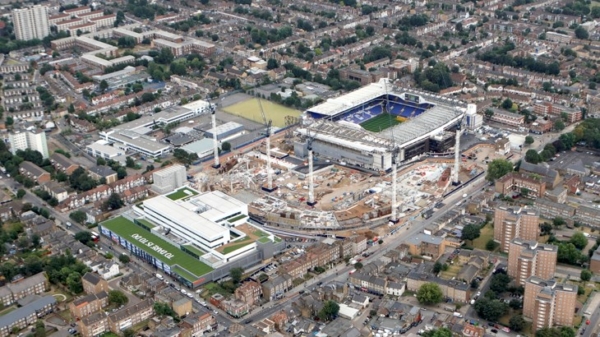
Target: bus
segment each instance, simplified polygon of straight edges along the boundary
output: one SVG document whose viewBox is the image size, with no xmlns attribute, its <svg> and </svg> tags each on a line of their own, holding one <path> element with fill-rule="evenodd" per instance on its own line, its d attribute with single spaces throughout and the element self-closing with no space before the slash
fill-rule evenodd
<svg viewBox="0 0 600 337">
<path fill-rule="evenodd" d="M 99 243 L 100 238 L 99 234 L 95 232 L 91 232 L 92 236 L 92 241 L 97 243 L 98 241 Z"/>
</svg>

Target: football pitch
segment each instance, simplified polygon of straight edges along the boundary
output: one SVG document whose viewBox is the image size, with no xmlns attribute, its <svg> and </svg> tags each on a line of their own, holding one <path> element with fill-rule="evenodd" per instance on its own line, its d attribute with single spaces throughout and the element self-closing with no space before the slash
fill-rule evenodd
<svg viewBox="0 0 600 337">
<path fill-rule="evenodd" d="M 196 281 L 201 276 L 213 270 L 210 266 L 194 258 L 175 246 L 171 244 L 159 237 L 145 230 L 132 222 L 123 216 L 118 217 L 101 223 L 100 226 L 107 229 L 166 264 L 172 267 L 177 265 L 189 272 L 188 275 L 180 275 L 188 278 L 190 273 L 194 274 L 195 278 L 187 280 L 192 282 Z"/>
<path fill-rule="evenodd" d="M 395 116 L 388 113 L 383 113 L 366 121 L 361 123 L 360 126 L 366 130 L 369 131 L 378 133 L 390 127 L 400 124 L 401 122 L 397 120 Z"/>
<path fill-rule="evenodd" d="M 258 123 L 264 124 L 258 98 L 251 98 L 251 99 L 221 108 L 221 110 L 234 115 L 239 116 Z M 272 125 L 278 127 L 285 127 L 285 117 L 290 116 L 298 118 L 302 112 L 262 99 L 261 98 L 260 102 L 267 118 L 268 119 L 272 120 Z"/>
</svg>

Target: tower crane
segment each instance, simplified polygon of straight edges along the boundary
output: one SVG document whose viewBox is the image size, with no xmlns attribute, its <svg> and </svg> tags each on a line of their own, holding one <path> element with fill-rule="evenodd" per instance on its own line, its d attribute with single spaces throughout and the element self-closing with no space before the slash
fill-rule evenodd
<svg viewBox="0 0 600 337">
<path fill-rule="evenodd" d="M 211 166 L 216 169 L 220 168 L 219 155 L 219 149 L 217 135 L 216 115 L 216 111 L 215 107 L 211 104 L 209 102 L 209 108 L 211 112 L 212 125 L 213 131 L 213 140 L 214 160 L 214 164 Z"/>
<path fill-rule="evenodd" d="M 266 163 L 267 165 L 266 169 L 267 173 L 267 182 L 266 186 L 263 186 L 262 189 L 267 192 L 273 192 L 277 187 L 273 185 L 273 181 L 271 165 L 271 153 L 270 144 L 272 128 L 272 120 L 267 118 L 264 111 L 260 97 L 258 100 L 259 106 L 265 127 L 266 141 L 266 156 L 267 158 Z"/>
<path fill-rule="evenodd" d="M 392 152 L 392 194 L 391 211 L 391 215 L 390 222 L 394 224 L 398 222 L 397 209 L 397 171 L 398 167 L 397 166 L 398 156 L 400 152 L 400 148 L 396 145 L 394 140 L 394 146 Z"/>
<path fill-rule="evenodd" d="M 466 113 L 463 114 L 457 123 L 456 130 L 455 151 L 454 170 L 453 174 L 452 185 L 456 186 L 460 185 L 459 175 L 460 163 L 461 158 L 460 157 L 460 138 L 463 132 L 462 127 L 463 122 L 466 117 Z"/>
</svg>

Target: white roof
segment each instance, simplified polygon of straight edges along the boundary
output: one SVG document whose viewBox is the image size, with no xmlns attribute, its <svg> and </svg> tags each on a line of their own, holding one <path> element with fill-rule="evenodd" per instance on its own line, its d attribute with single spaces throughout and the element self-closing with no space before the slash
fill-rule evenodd
<svg viewBox="0 0 600 337">
<path fill-rule="evenodd" d="M 107 154 L 112 157 L 123 153 L 125 152 L 112 146 L 105 144 L 107 143 L 103 140 L 91 144 L 87 146 L 89 148 L 95 151 L 98 151 Z"/>
<path fill-rule="evenodd" d="M 380 81 L 363 87 L 347 94 L 334 98 L 330 99 L 323 103 L 309 109 L 306 111 L 328 116 L 334 116 L 341 112 L 359 105 L 373 99 L 386 93 L 386 79 L 381 79 Z M 391 85 L 387 84 L 388 88 L 391 89 Z"/>
<path fill-rule="evenodd" d="M 170 199 L 164 195 L 163 195 L 144 201 L 144 205 L 163 215 L 167 217 L 181 226 L 199 234 L 200 236 L 209 240 L 217 239 L 227 234 L 228 229 L 213 222 L 208 219 L 201 214 L 198 214 L 184 205 Z"/>
<path fill-rule="evenodd" d="M 243 128 L 243 125 L 239 123 L 235 122 L 227 122 L 227 123 L 220 125 L 219 124 L 216 128 L 212 128 L 206 131 L 208 133 L 214 134 L 215 132 L 218 136 L 219 135 L 225 132 L 238 129 L 239 128 Z"/>
</svg>

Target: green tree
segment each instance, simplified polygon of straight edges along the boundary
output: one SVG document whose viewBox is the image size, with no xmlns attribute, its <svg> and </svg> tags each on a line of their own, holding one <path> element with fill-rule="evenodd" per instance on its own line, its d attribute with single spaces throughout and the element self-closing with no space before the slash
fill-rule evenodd
<svg viewBox="0 0 600 337">
<path fill-rule="evenodd" d="M 33 336 L 36 337 L 46 337 L 46 330 L 44 322 L 41 320 L 37 320 L 35 326 L 35 328 Z"/>
<path fill-rule="evenodd" d="M 134 337 L 135 335 L 135 331 L 131 329 L 126 329 L 121 332 L 123 332 L 123 336 L 126 337 Z"/>
<path fill-rule="evenodd" d="M 566 221 L 561 217 L 556 217 L 553 219 L 553 223 L 554 227 L 560 227 L 566 224 Z"/>
<path fill-rule="evenodd" d="M 267 70 L 275 69 L 279 67 L 277 60 L 270 58 L 267 61 Z"/>
<path fill-rule="evenodd" d="M 487 119 L 491 119 L 493 117 L 494 113 L 494 111 L 490 109 L 486 109 L 485 113 L 484 113 Z"/>
<path fill-rule="evenodd" d="M 581 232 L 577 232 L 572 235 L 572 236 L 569 241 L 571 243 L 578 249 L 581 250 L 587 246 L 588 240 L 585 235 Z"/>
<path fill-rule="evenodd" d="M 18 189 L 16 197 L 18 198 L 16 199 L 21 199 L 26 195 L 26 191 L 23 189 Z"/>
<path fill-rule="evenodd" d="M 128 303 L 128 297 L 122 292 L 118 290 L 110 290 L 108 294 L 108 298 L 109 304 L 113 304 L 119 307 Z"/>
<path fill-rule="evenodd" d="M 542 159 L 537 151 L 533 149 L 531 149 L 527 151 L 525 155 L 525 159 L 528 163 L 537 164 L 542 161 Z"/>
<path fill-rule="evenodd" d="M 439 329 L 435 329 L 424 332 L 421 336 L 424 337 L 451 337 L 453 336 L 452 331 L 447 328 L 437 328 Z"/>
<path fill-rule="evenodd" d="M 497 293 L 502 293 L 506 291 L 507 287 L 510 282 L 510 277 L 507 275 L 503 273 L 498 273 L 493 276 L 491 282 L 490 286 L 490 290 L 491 290 Z"/>
<path fill-rule="evenodd" d="M 358 262 L 354 264 L 354 269 L 355 267 L 358 271 L 359 270 L 363 268 L 363 264 L 360 262 Z"/>
<path fill-rule="evenodd" d="M 419 303 L 427 305 L 436 304 L 442 301 L 443 297 L 443 294 L 438 284 L 434 283 L 424 283 L 419 289 L 417 293 L 417 298 Z"/>
<path fill-rule="evenodd" d="M 131 168 L 135 168 L 135 162 L 132 157 L 127 156 L 126 159 L 126 167 Z"/>
<path fill-rule="evenodd" d="M 504 109 L 508 110 L 512 108 L 513 104 L 512 100 L 511 100 L 508 98 L 506 98 L 502 103 L 501 107 Z"/>
<path fill-rule="evenodd" d="M 551 328 L 547 327 L 540 329 L 536 330 L 535 337 L 575 337 L 575 331 L 572 327 L 564 326 L 563 327 L 559 327 Z"/>
<path fill-rule="evenodd" d="M 433 272 L 434 274 L 438 274 L 442 269 L 442 264 L 438 261 L 436 261 L 433 267 Z"/>
<path fill-rule="evenodd" d="M 120 254 L 119 257 L 119 261 L 124 264 L 126 264 L 130 262 L 130 257 L 128 255 L 124 254 Z"/>
<path fill-rule="evenodd" d="M 493 240 L 495 239 L 489 239 L 486 243 L 486 250 L 493 251 L 497 248 L 499 244 L 498 243 Z"/>
<path fill-rule="evenodd" d="M 115 193 L 112 193 L 103 205 L 105 210 L 115 210 L 119 209 L 124 206 L 124 203 L 119 194 Z"/>
<path fill-rule="evenodd" d="M 102 80 L 99 85 L 100 90 L 103 92 L 105 92 L 109 87 L 109 86 L 106 80 Z"/>
<path fill-rule="evenodd" d="M 501 317 L 508 311 L 508 306 L 503 301 L 496 299 L 491 299 L 485 296 L 479 298 L 474 305 L 475 310 L 480 317 L 486 320 L 490 321 L 495 322 Z"/>
<path fill-rule="evenodd" d="M 230 269 L 230 276 L 232 280 L 236 285 L 240 283 L 241 282 L 244 270 L 243 269 L 239 267 L 235 267 L 235 268 Z"/>
<path fill-rule="evenodd" d="M 509 326 L 511 330 L 518 332 L 522 331 L 526 324 L 524 319 L 522 315 L 515 315 L 510 318 L 509 322 Z"/>
<path fill-rule="evenodd" d="M 93 242 L 92 240 L 92 236 L 91 232 L 87 231 L 80 231 L 75 234 L 74 238 L 79 241 L 85 245 L 87 245 Z"/>
<path fill-rule="evenodd" d="M 81 279 L 81 275 L 77 272 L 74 272 L 70 273 L 66 280 L 66 284 L 69 289 L 70 292 L 74 294 L 78 294 L 82 292 L 83 292 L 83 287 Z"/>
<path fill-rule="evenodd" d="M 223 142 L 221 145 L 222 152 L 223 151 L 230 151 L 231 149 L 231 144 L 228 142 Z"/>
<path fill-rule="evenodd" d="M 578 39 L 587 39 L 589 38 L 589 34 L 587 30 L 582 26 L 578 26 L 575 30 L 575 34 Z"/>
<path fill-rule="evenodd" d="M 526 136 L 525 139 L 525 144 L 529 146 L 530 145 L 534 143 L 534 138 L 531 136 Z"/>
<path fill-rule="evenodd" d="M 68 112 L 72 114 L 75 113 L 75 108 L 73 104 L 71 102 L 68 107 Z"/>
<path fill-rule="evenodd" d="M 478 225 L 472 224 L 468 224 L 463 228 L 461 240 L 468 240 L 472 242 L 472 241 L 480 236 L 480 226 Z"/>
<path fill-rule="evenodd" d="M 565 127 L 565 123 L 561 120 L 556 120 L 554 124 L 554 129 L 558 131 L 562 131 Z"/>
<path fill-rule="evenodd" d="M 82 224 L 86 221 L 87 217 L 86 213 L 82 211 L 78 210 L 76 211 L 74 211 L 69 214 L 69 218 L 78 223 Z"/>
<path fill-rule="evenodd" d="M 513 170 L 513 164 L 509 161 L 505 159 L 493 159 L 488 165 L 488 171 L 486 177 L 488 181 L 492 182 L 501 177 L 505 175 Z"/>
<path fill-rule="evenodd" d="M 337 317 L 337 316 L 339 312 L 339 305 L 335 302 L 330 300 L 325 302 L 321 310 L 319 311 L 318 316 L 322 321 L 330 321 Z"/>
<path fill-rule="evenodd" d="M 593 274 L 592 273 L 590 270 L 585 269 L 581 271 L 580 278 L 581 280 L 586 282 L 590 280 Z"/>
</svg>

